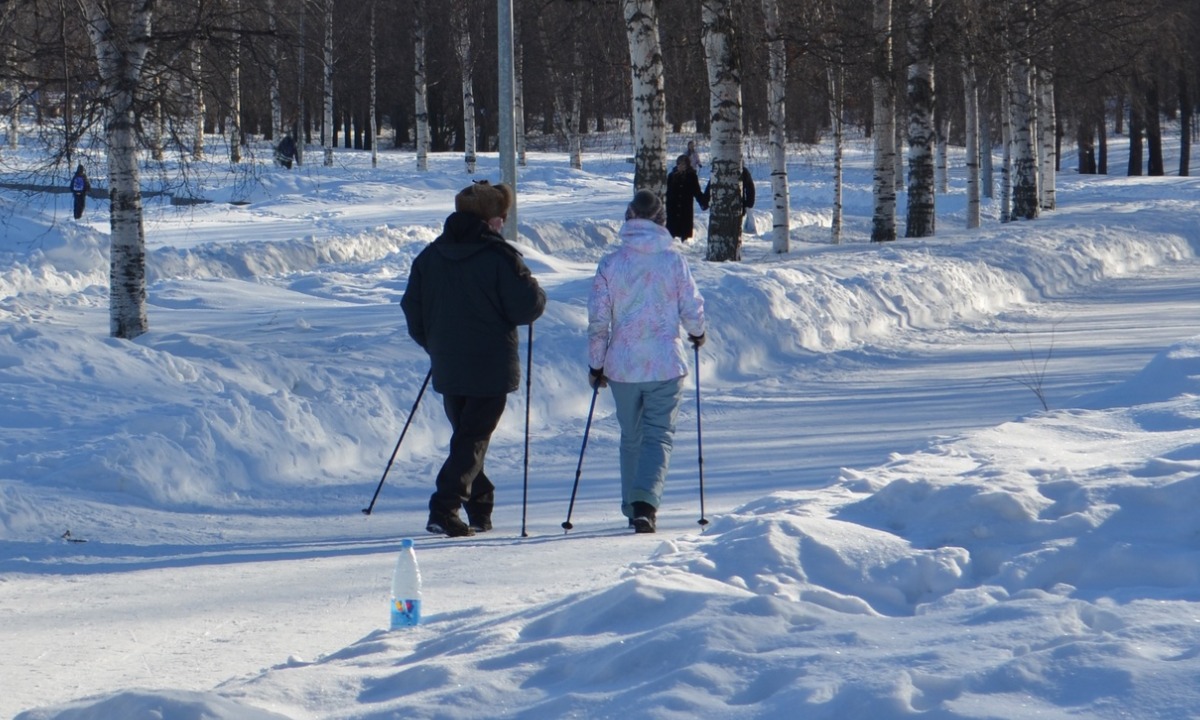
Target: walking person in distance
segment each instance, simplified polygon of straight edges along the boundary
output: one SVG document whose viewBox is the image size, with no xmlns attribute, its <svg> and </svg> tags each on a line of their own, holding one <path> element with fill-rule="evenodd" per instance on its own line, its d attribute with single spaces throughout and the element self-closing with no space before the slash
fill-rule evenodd
<svg viewBox="0 0 1200 720">
<path fill-rule="evenodd" d="M 83 165 L 79 163 L 70 184 L 70 189 L 72 193 L 74 202 L 73 207 L 74 218 L 78 220 L 82 217 L 85 207 L 87 195 L 90 189 L 90 183 Z"/>
<path fill-rule="evenodd" d="M 410 337 L 430 354 L 433 389 L 443 395 L 444 410 L 452 428 L 448 456 L 438 472 L 435 491 L 430 498 L 427 532 L 457 537 L 490 530 L 495 488 L 483 469 L 489 441 L 505 409 L 507 394 L 518 389 L 521 377 L 517 326 L 533 323 L 544 311 L 547 297 L 515 248 L 500 235 L 514 197 L 510 187 L 479 181 L 460 191 L 455 198 L 455 211 L 446 219 L 443 232 L 415 258 L 401 303 Z M 460 506 L 467 512 L 466 523 L 458 515 Z"/>
<path fill-rule="evenodd" d="M 686 241 L 694 235 L 694 214 L 693 201 L 697 202 L 703 211 L 708 209 L 708 202 L 700 188 L 698 176 L 687 155 L 678 155 L 676 167 L 668 174 L 666 196 L 666 227 L 671 236 Z"/>
<path fill-rule="evenodd" d="M 297 157 L 297 149 L 295 140 L 290 134 L 286 134 L 282 139 L 276 149 L 275 157 L 277 162 L 282 166 L 290 170 Z"/>
<path fill-rule="evenodd" d="M 593 388 L 610 387 L 620 428 L 621 510 L 637 533 L 656 532 L 657 510 L 661 503 L 673 445 L 673 437 L 687 364 L 680 332 L 681 326 L 695 348 L 705 341 L 704 304 L 688 265 L 667 230 L 664 206 L 651 191 L 640 190 L 628 206 L 621 232 L 622 246 L 599 261 L 588 301 L 589 384 Z"/>
</svg>

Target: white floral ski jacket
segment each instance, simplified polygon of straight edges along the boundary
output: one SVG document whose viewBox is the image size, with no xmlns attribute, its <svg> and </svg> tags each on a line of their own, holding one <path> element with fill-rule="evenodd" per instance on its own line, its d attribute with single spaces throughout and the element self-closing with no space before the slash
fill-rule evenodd
<svg viewBox="0 0 1200 720">
<path fill-rule="evenodd" d="M 588 305 L 589 364 L 594 368 L 603 368 L 605 377 L 616 382 L 643 382 L 668 380 L 687 375 L 687 365 L 680 325 L 690 335 L 699 336 L 705 332 L 704 304 L 685 258 L 678 252 L 674 240 L 665 228 L 649 220 L 632 219 L 625 222 L 621 230 L 622 246 L 601 260 L 594 278 Z"/>
</svg>

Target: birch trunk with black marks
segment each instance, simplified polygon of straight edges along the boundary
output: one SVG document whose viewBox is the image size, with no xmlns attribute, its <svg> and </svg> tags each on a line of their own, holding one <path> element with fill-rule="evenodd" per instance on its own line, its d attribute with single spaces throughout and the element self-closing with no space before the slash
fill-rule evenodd
<svg viewBox="0 0 1200 720">
<path fill-rule="evenodd" d="M 462 98 L 463 122 L 464 159 L 468 175 L 476 172 L 477 148 L 476 112 L 473 88 L 473 63 L 470 31 L 465 12 L 454 12 L 452 16 L 452 32 L 456 58 L 459 64 Z"/>
<path fill-rule="evenodd" d="M 874 161 L 873 166 L 873 208 L 871 241 L 876 243 L 896 240 L 896 145 L 894 77 L 892 42 L 892 0 L 874 0 L 872 23 L 876 53 L 872 77 Z"/>
<path fill-rule="evenodd" d="M 909 108 L 908 141 L 909 148 L 908 205 L 906 237 L 927 237 L 935 234 L 935 186 L 934 153 L 935 132 L 933 120 L 934 96 L 933 75 L 932 0 L 914 0 L 910 20 L 908 46 L 910 64 L 908 68 L 908 104 Z"/>
<path fill-rule="evenodd" d="M 376 0 L 370 0 L 369 31 L 370 53 L 369 66 L 370 82 L 369 101 L 369 132 L 371 151 L 371 164 L 373 168 L 378 168 L 378 140 L 377 107 L 378 98 L 377 91 L 377 73 L 378 67 L 377 60 L 376 37 L 377 4 Z"/>
<path fill-rule="evenodd" d="M 981 220 L 979 115 L 979 97 L 976 70 L 973 59 L 968 57 L 964 62 L 963 78 L 965 118 L 966 192 L 967 196 L 966 215 L 966 228 L 971 229 L 979 228 Z"/>
<path fill-rule="evenodd" d="M 206 109 L 204 93 L 201 81 L 203 67 L 202 58 L 202 43 L 197 40 L 191 43 L 190 51 L 191 75 L 188 80 L 191 89 L 193 136 L 192 156 L 196 159 L 203 159 L 205 152 L 205 119 Z"/>
<path fill-rule="evenodd" d="M 147 331 L 145 253 L 145 241 L 138 166 L 137 123 L 134 108 L 148 46 L 155 3 L 151 0 L 125 0 L 126 10 L 120 16 L 126 18 L 124 27 L 116 28 L 108 11 L 109 4 L 98 0 L 80 0 L 90 39 L 96 55 L 105 112 L 105 123 L 111 208 L 110 219 L 111 242 L 110 261 L 110 333 L 115 338 L 134 339 Z"/>
<path fill-rule="evenodd" d="M 1040 199 L 1040 208 L 1044 210 L 1053 210 L 1056 206 L 1057 138 L 1057 120 L 1055 108 L 1054 86 L 1051 73 L 1043 68 L 1039 68 L 1037 73 L 1038 81 L 1038 122 L 1040 145 L 1038 156 L 1041 168 L 1039 181 Z"/>
<path fill-rule="evenodd" d="M 429 124 L 426 55 L 426 0 L 413 0 L 412 36 L 414 55 L 414 75 L 415 125 L 414 134 L 417 170 L 423 172 L 428 170 L 428 157 L 431 145 L 431 137 Z"/>
<path fill-rule="evenodd" d="M 240 120 L 241 122 L 241 47 L 240 38 L 235 38 L 234 42 L 230 84 L 231 105 L 229 113 L 230 149 L 230 161 L 235 164 L 241 161 L 242 134 Z M 233 0 L 233 8 L 236 16 L 240 16 L 240 0 Z"/>
<path fill-rule="evenodd" d="M 1012 206 L 1011 219 L 1024 220 L 1037 219 L 1039 212 L 1038 169 L 1034 152 L 1034 113 L 1032 93 L 1032 73 L 1029 58 L 1018 58 L 1013 64 L 1010 102 L 1012 133 Z"/>
<path fill-rule="evenodd" d="M 790 202 L 786 164 L 787 157 L 786 140 L 786 105 L 787 59 L 785 42 L 782 34 L 778 0 L 762 0 L 764 14 L 768 56 L 768 143 L 771 168 L 772 206 L 772 250 L 777 253 L 789 252 L 790 230 Z"/>
<path fill-rule="evenodd" d="M 267 15 L 270 38 L 268 42 L 268 65 L 267 69 L 268 81 L 268 88 L 271 117 L 270 138 L 278 142 L 287 131 L 283 126 L 282 113 L 282 103 L 279 64 L 279 54 L 278 24 L 276 12 L 276 0 L 267 0 Z"/>
<path fill-rule="evenodd" d="M 1012 113 L 1011 104 L 1013 79 L 1011 71 L 1005 71 L 1001 95 L 1001 132 L 1002 136 L 1001 191 L 999 206 L 1001 223 L 1006 223 L 1012 221 Z"/>
<path fill-rule="evenodd" d="M 306 145 L 309 139 L 308 132 L 307 113 L 304 90 L 304 84 L 297 82 L 296 87 L 296 102 L 297 114 L 293 123 L 297 165 L 302 165 L 305 153 Z M 303 79 L 306 75 L 307 44 L 306 40 L 307 25 L 305 5 L 301 5 L 298 9 L 298 22 L 297 39 L 293 49 L 297 59 L 297 76 Z"/>
<path fill-rule="evenodd" d="M 334 163 L 333 156 L 334 137 L 333 90 L 334 64 L 333 41 L 333 18 L 334 0 L 325 0 L 325 31 L 323 49 L 323 129 L 322 135 L 324 151 L 323 166 L 332 167 Z"/>
<path fill-rule="evenodd" d="M 741 259 L 742 208 L 741 185 L 742 153 L 742 127 L 741 82 L 736 30 L 731 0 L 701 0 L 702 42 L 705 52 L 710 94 L 711 125 L 710 132 L 711 171 L 708 240 L 706 259 L 710 261 L 737 261 Z"/>
<path fill-rule="evenodd" d="M 844 102 L 844 71 L 841 66 L 841 58 L 835 55 L 835 62 L 828 67 L 827 74 L 829 89 L 830 118 L 833 136 L 834 168 L 834 189 L 831 222 L 831 241 L 835 246 L 841 242 L 843 224 L 844 140 L 843 120 Z"/>
<path fill-rule="evenodd" d="M 634 169 L 634 190 L 646 189 L 665 199 L 667 170 L 666 113 L 662 55 L 655 0 L 621 0 L 629 47 L 632 82 Z"/>
<path fill-rule="evenodd" d="M 517 160 L 517 164 L 522 167 L 527 166 L 527 144 L 525 134 L 523 88 L 523 46 L 518 42 L 514 52 L 514 129 Z M 519 19 L 514 17 L 514 37 L 521 37 Z"/>
</svg>

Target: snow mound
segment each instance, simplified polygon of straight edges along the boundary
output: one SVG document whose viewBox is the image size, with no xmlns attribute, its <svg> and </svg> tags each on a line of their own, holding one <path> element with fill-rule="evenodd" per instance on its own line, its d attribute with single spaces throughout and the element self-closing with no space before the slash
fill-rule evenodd
<svg viewBox="0 0 1200 720">
<path fill-rule="evenodd" d="M 20 713 L 14 720 L 138 720 L 260 720 L 288 720 L 287 716 L 240 704 L 212 693 L 200 693 L 181 691 L 149 691 L 127 690 L 100 700 L 81 700 L 51 712 L 37 709 Z"/>
</svg>

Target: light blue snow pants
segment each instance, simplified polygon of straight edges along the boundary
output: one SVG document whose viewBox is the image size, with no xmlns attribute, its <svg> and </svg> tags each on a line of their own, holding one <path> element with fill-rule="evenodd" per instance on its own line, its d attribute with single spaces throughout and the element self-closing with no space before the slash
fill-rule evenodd
<svg viewBox="0 0 1200 720">
<path fill-rule="evenodd" d="M 657 508 L 660 504 L 673 446 L 673 436 L 682 392 L 683 376 L 666 381 L 638 382 L 632 383 L 609 381 L 621 430 L 620 451 L 620 465 L 622 492 L 622 512 L 627 517 L 633 517 L 632 502 L 645 502 Z"/>
</svg>

